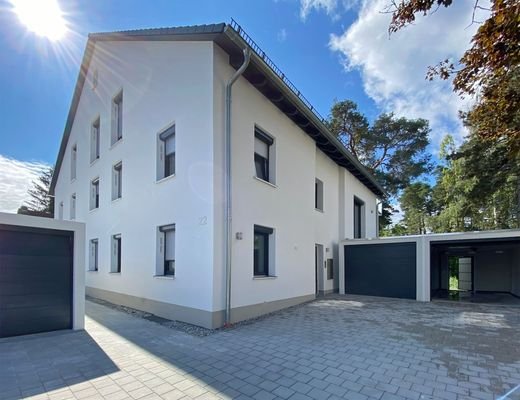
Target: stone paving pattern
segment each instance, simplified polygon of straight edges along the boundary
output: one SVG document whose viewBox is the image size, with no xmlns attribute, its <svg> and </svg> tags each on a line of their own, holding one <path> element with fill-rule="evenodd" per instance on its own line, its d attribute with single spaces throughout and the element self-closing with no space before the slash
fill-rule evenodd
<svg viewBox="0 0 520 400">
<path fill-rule="evenodd" d="M 300 400 L 315 399 L 389 400 L 400 399 L 495 399 L 520 383 L 520 308 L 511 306 L 460 304 L 444 302 L 425 303 L 367 297 L 335 295 L 318 300 L 230 330 L 220 331 L 207 337 L 196 337 L 87 301 L 86 331 L 54 333 L 0 340 L 0 400 L 21 398 L 48 399 L 255 399 L 259 400 L 282 399 Z"/>
</svg>

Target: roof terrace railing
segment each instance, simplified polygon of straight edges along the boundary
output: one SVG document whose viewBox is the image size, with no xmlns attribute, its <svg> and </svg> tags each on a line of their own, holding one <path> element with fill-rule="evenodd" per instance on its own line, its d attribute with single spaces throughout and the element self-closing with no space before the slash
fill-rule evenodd
<svg viewBox="0 0 520 400">
<path fill-rule="evenodd" d="M 318 119 L 324 123 L 326 123 L 326 119 L 322 117 L 318 111 L 314 107 L 296 87 L 276 65 L 256 43 L 243 29 L 232 17 L 230 26 L 251 48 L 272 70 L 290 89 L 310 110 Z"/>
</svg>

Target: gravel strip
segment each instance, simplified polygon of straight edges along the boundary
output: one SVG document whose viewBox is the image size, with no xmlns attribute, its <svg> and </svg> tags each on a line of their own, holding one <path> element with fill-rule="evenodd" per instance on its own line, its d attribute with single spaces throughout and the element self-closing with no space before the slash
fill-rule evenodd
<svg viewBox="0 0 520 400">
<path fill-rule="evenodd" d="M 224 327 L 213 329 L 209 329 L 191 324 L 175 320 L 171 320 L 160 317 L 153 314 L 131 308 L 126 306 L 114 304 L 107 301 L 92 297 L 86 296 L 87 300 L 131 315 L 135 317 L 145 319 L 152 322 L 157 323 L 168 328 L 183 332 L 193 336 L 204 337 L 222 331 L 227 331 L 238 328 L 242 326 L 249 325 L 261 320 L 285 313 L 303 307 L 312 302 L 319 300 L 321 298 L 316 299 L 293 306 L 266 314 L 253 318 L 235 323 L 228 327 Z"/>
</svg>

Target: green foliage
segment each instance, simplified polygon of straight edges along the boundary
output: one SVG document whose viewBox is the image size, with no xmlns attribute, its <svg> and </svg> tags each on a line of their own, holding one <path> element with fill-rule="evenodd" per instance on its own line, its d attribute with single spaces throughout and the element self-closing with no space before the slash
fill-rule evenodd
<svg viewBox="0 0 520 400">
<path fill-rule="evenodd" d="M 424 234 L 429 231 L 428 226 L 430 216 L 432 212 L 432 188 L 427 183 L 419 182 L 411 184 L 403 190 L 400 200 L 401 208 L 404 214 L 402 222 L 405 225 L 405 234 Z"/>
<path fill-rule="evenodd" d="M 345 100 L 333 103 L 328 124 L 329 129 L 362 164 L 379 180 L 389 196 L 383 202 L 383 214 L 380 220 L 380 227 L 384 229 L 391 221 L 392 209 L 389 201 L 398 197 L 401 191 L 421 175 L 429 172 L 431 168 L 430 157 L 426 150 L 429 143 L 428 135 L 430 131 L 428 121 L 421 119 L 415 119 L 399 118 L 391 113 L 381 114 L 372 124 L 359 112 L 355 103 L 349 100 Z"/>
<path fill-rule="evenodd" d="M 50 183 L 51 183 L 54 168 L 50 167 L 47 169 L 43 170 L 37 180 L 33 182 L 33 187 L 28 192 L 30 199 L 18 209 L 17 213 L 22 214 L 52 218 L 54 215 L 53 208 L 54 210 L 54 203 L 53 199 L 49 194 Z"/>
</svg>

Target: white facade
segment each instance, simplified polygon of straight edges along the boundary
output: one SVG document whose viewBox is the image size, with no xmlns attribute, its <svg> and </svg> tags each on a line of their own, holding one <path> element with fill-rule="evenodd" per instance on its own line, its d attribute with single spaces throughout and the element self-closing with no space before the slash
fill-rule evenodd
<svg viewBox="0 0 520 400">
<path fill-rule="evenodd" d="M 228 55 L 213 41 L 104 41 L 96 43 L 55 186 L 56 216 L 75 216 L 76 220 L 86 223 L 86 243 L 98 239 L 98 271 L 87 271 L 86 283 L 88 294 L 172 318 L 211 327 L 222 325 L 225 305 L 224 228 L 224 86 L 235 70 L 229 64 Z M 353 210 L 354 196 L 364 202 L 362 223 L 365 237 L 377 237 L 377 197 L 349 172 L 318 149 L 314 141 L 242 76 L 233 87 L 232 120 L 232 319 L 236 321 L 315 297 L 315 243 L 323 246 L 323 259 L 333 259 L 336 279 L 327 279 L 326 268 L 318 268 L 319 291 L 328 292 L 338 288 L 338 242 L 346 237 L 353 237 Z M 255 125 L 273 138 L 272 161 L 273 184 L 255 178 L 254 150 Z M 268 277 L 255 278 L 253 272 L 253 225 L 273 228 Z M 175 174 L 158 180 L 158 134 L 175 125 Z M 160 275 L 160 227 L 175 224 L 175 276 Z M 122 92 L 122 139 L 113 145 L 113 99 Z M 121 273 L 114 272 L 113 236 L 121 234 Z M 316 177 L 323 182 L 323 211 L 314 210 L 314 185 Z M 113 200 L 114 166 L 122 163 L 121 198 Z M 91 162 L 93 130 L 99 121 L 99 158 Z M 99 178 L 99 207 L 93 209 L 92 184 Z M 69 210 L 73 193 L 75 210 Z M 84 265 L 93 265 L 87 258 Z M 72 158 L 77 157 L 75 168 Z"/>
</svg>

